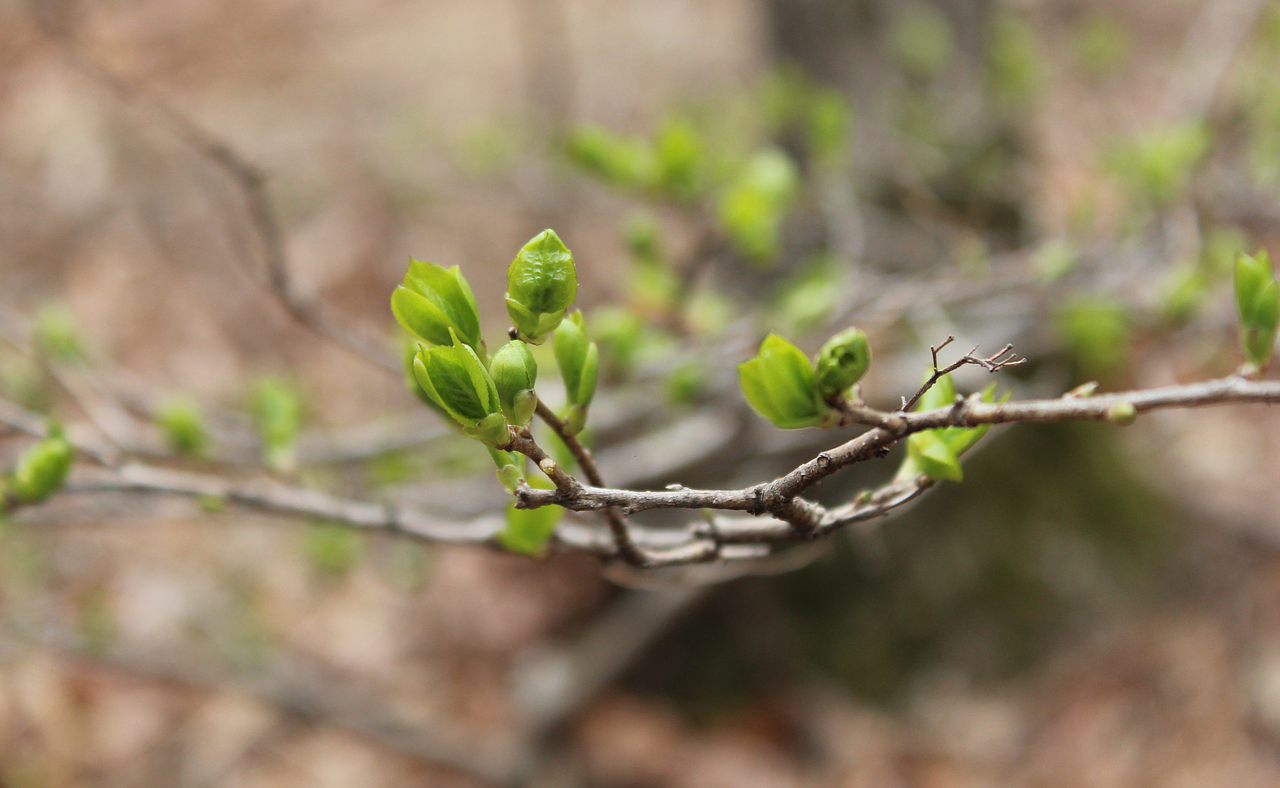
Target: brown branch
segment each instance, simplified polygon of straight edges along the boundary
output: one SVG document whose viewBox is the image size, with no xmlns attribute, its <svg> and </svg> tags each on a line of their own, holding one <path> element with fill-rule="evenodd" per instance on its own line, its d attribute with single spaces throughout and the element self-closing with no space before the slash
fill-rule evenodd
<svg viewBox="0 0 1280 788">
<path fill-rule="evenodd" d="M 592 486 L 603 486 L 603 479 L 590 452 L 575 435 L 569 432 L 565 423 L 539 399 L 535 412 L 556 434 L 565 444 L 573 455 Z M 618 556 L 634 566 L 645 566 L 650 561 L 632 541 L 625 516 L 617 508 L 609 507 L 603 510 L 602 514 L 609 527 Z M 529 453 L 529 449 L 541 451 L 530 436 L 528 450 L 518 447 L 513 442 L 513 447 L 535 460 L 542 468 L 542 460 Z M 559 489 L 566 483 L 551 477 Z"/>
<path fill-rule="evenodd" d="M 807 534 L 816 533 L 833 514 L 796 496 L 840 469 L 883 454 L 901 438 L 914 432 L 951 426 L 966 427 L 1016 422 L 1099 421 L 1117 418 L 1116 408 L 1132 407 L 1136 414 L 1158 409 L 1198 407 L 1225 404 L 1280 402 L 1280 382 L 1232 377 L 1200 383 L 1090 397 L 1064 397 L 1056 399 L 998 403 L 983 402 L 976 394 L 947 407 L 925 412 L 898 414 L 904 423 L 901 433 L 877 427 L 834 449 L 828 450 L 776 480 L 737 490 L 695 490 L 682 488 L 657 491 L 633 491 L 586 487 L 579 493 L 565 496 L 557 491 L 522 490 L 517 493 L 517 506 L 532 508 L 552 503 L 576 511 L 592 511 L 615 505 L 628 513 L 658 508 L 715 509 L 744 511 L 755 515 L 769 513 Z"/>
</svg>

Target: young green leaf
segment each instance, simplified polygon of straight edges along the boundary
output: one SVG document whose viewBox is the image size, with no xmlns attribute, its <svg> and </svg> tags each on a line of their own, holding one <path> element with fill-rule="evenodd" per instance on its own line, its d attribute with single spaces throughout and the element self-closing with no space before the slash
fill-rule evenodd
<svg viewBox="0 0 1280 788">
<path fill-rule="evenodd" d="M 963 480 L 963 472 L 958 458 L 955 452 L 935 429 L 910 435 L 908 439 L 908 456 L 922 474 L 934 479 L 945 479 L 958 482 Z"/>
<path fill-rule="evenodd" d="M 851 327 L 830 338 L 822 347 L 815 361 L 817 381 L 820 395 L 827 400 L 843 394 L 865 375 L 871 361 L 871 351 L 865 333 L 858 329 Z"/>
<path fill-rule="evenodd" d="M 20 458 L 13 474 L 13 490 L 18 499 L 27 503 L 34 503 L 45 499 L 61 487 L 70 469 L 74 452 L 59 426 L 55 424 L 51 428 L 48 436 L 27 449 Z"/>
<path fill-rule="evenodd" d="M 508 491 L 514 493 L 524 477 L 523 470 L 523 457 L 517 453 L 497 450 L 486 446 L 497 469 L 496 475 L 499 481 Z"/>
<path fill-rule="evenodd" d="M 502 411 L 511 425 L 527 425 L 532 417 L 537 404 L 537 398 L 534 391 L 537 375 L 537 364 L 526 343 L 519 340 L 512 340 L 497 351 L 491 361 L 489 370 L 497 392 Z"/>
<path fill-rule="evenodd" d="M 834 422 L 837 415 L 823 400 L 820 394 L 814 370 L 804 352 L 782 337 L 771 333 L 764 340 L 757 355 L 739 365 L 740 384 L 748 402 L 759 414 L 780 428 L 791 429 L 828 425 Z"/>
<path fill-rule="evenodd" d="M 575 299 L 577 288 L 576 272 L 572 254 L 553 230 L 548 229 L 531 239 L 519 252 L 508 269 L 507 310 L 522 340 L 538 345 L 560 324 L 565 312 Z"/>
<path fill-rule="evenodd" d="M 598 376 L 598 349 L 595 343 L 587 340 L 582 312 L 576 311 L 556 329 L 554 340 L 554 353 L 565 385 L 568 408 L 566 422 L 571 434 L 577 434 L 585 425 L 589 407 L 594 395 Z"/>
<path fill-rule="evenodd" d="M 473 293 L 457 266 L 447 269 L 435 264 L 412 261 L 401 284 L 392 294 L 391 303 L 393 314 L 404 329 L 422 341 L 434 345 L 452 345 L 450 329 L 465 343 L 480 353 L 484 353 L 477 306 Z"/>
<path fill-rule="evenodd" d="M 509 428 L 502 414 L 499 398 L 494 382 L 474 351 L 455 336 L 453 345 L 427 347 L 415 357 L 414 370 L 415 378 L 426 393 L 463 427 L 463 433 L 495 449 L 508 445 L 511 439 Z"/>
</svg>

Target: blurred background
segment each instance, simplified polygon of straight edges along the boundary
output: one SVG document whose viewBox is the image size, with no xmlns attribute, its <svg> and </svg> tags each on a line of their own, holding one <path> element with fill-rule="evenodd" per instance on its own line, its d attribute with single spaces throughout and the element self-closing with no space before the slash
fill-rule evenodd
<svg viewBox="0 0 1280 788">
<path fill-rule="evenodd" d="M 862 389 L 870 403 L 890 407 L 912 391 L 942 339 L 992 352 L 1009 342 L 1031 362 L 999 377 L 1002 390 L 1049 397 L 1092 379 L 1113 390 L 1228 375 L 1239 363 L 1229 270 L 1237 250 L 1280 249 L 1280 4 L 1272 0 L 463 0 L 0 0 L 0 407 L 6 468 L 30 440 L 11 428 L 34 414 L 54 415 L 102 454 L 224 479 L 257 480 L 412 508 L 449 523 L 499 518 L 506 500 L 483 450 L 444 426 L 406 390 L 388 298 L 411 257 L 462 268 L 476 292 L 491 349 L 505 332 L 505 268 L 526 239 L 553 226 L 577 256 L 581 305 L 605 367 L 591 437 L 607 480 L 618 486 L 739 486 L 764 481 L 857 432 L 778 431 L 746 409 L 734 370 L 770 329 L 810 350 L 850 323 L 868 330 L 877 360 Z M 941 484 L 912 509 L 854 532 L 756 561 L 637 574 L 554 544 L 540 559 L 256 511 L 223 499 L 108 490 L 83 462 L 66 493 L 0 523 L 0 786 L 929 786 L 1259 786 L 1280 784 L 1280 418 L 1258 405 L 1155 415 L 1122 432 L 1101 424 L 996 429 L 966 461 L 965 482 Z M 833 504 L 893 475 L 898 455 L 820 485 L 816 498 Z M 971 391 L 991 382 L 979 369 L 957 377 Z"/>
</svg>

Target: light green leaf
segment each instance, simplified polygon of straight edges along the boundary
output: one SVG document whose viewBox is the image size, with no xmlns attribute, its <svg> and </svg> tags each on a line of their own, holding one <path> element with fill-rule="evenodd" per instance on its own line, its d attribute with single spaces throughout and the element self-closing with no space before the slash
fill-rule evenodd
<svg viewBox="0 0 1280 788">
<path fill-rule="evenodd" d="M 739 365 L 740 383 L 746 399 L 757 412 L 780 428 L 789 429 L 817 426 L 831 421 L 832 411 L 820 398 L 813 369 L 804 353 L 791 343 L 776 334 L 769 334 L 763 342 L 757 356 Z"/>
<path fill-rule="evenodd" d="M 908 455 L 920 472 L 934 479 L 946 479 L 958 482 L 963 480 L 963 472 L 958 458 L 952 448 L 934 430 L 916 433 L 908 437 Z"/>
</svg>

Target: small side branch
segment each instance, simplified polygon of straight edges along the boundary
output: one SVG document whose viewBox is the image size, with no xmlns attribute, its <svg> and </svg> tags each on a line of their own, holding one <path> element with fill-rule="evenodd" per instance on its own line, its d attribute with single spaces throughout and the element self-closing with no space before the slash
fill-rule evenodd
<svg viewBox="0 0 1280 788">
<path fill-rule="evenodd" d="M 1007 345 L 997 353 L 985 358 L 975 356 L 978 345 L 955 362 L 944 368 L 939 368 L 938 353 L 956 339 L 951 335 L 939 345 L 931 348 L 932 360 L 932 371 L 930 376 L 922 386 L 909 400 L 904 398 L 901 411 L 906 412 L 916 405 L 919 401 L 942 377 L 967 365 L 979 366 L 992 373 L 1027 362 L 1025 358 L 1019 358 L 1014 354 L 1012 345 Z"/>
</svg>

